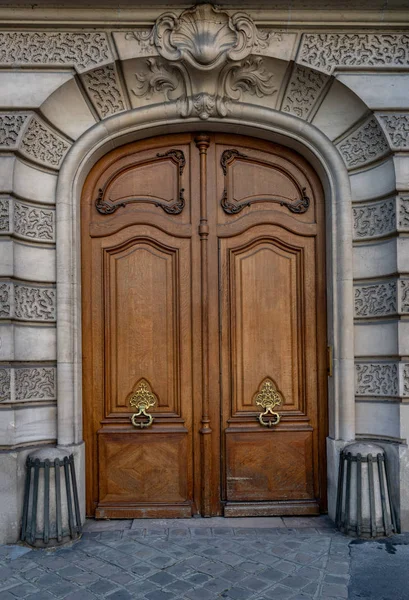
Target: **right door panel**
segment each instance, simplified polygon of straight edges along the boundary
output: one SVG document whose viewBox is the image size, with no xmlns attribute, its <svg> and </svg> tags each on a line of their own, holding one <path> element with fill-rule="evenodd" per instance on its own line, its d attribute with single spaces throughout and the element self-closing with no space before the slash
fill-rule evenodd
<svg viewBox="0 0 409 600">
<path fill-rule="evenodd" d="M 272 514 L 318 514 L 320 510 L 319 419 L 320 394 L 324 394 L 325 376 L 325 345 L 325 293 L 322 274 L 323 264 L 321 232 L 322 199 L 302 169 L 302 158 L 298 166 L 284 157 L 252 146 L 227 148 L 221 143 L 218 150 L 223 174 L 217 182 L 222 203 L 219 212 L 219 256 L 221 344 L 221 380 L 224 439 L 223 458 L 223 497 L 225 516 Z M 268 402 L 273 396 L 278 402 L 265 412 Z"/>
</svg>

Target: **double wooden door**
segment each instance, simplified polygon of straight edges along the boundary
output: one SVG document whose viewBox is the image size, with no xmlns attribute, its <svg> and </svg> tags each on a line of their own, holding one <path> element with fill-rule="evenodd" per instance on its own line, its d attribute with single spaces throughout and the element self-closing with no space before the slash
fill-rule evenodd
<svg viewBox="0 0 409 600">
<path fill-rule="evenodd" d="M 316 514 L 325 508 L 326 361 L 324 206 L 318 177 L 304 159 L 289 149 L 264 141 L 233 135 L 180 134 L 136 142 L 109 153 L 93 168 L 83 189 L 82 207 L 83 393 L 87 480 L 87 514 L 101 518 L 186 517 L 194 514 L 239 516 L 252 515 Z"/>
</svg>

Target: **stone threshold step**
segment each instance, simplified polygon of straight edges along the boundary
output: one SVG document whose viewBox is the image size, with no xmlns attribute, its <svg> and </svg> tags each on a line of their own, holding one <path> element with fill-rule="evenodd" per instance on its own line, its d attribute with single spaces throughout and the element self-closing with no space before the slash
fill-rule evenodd
<svg viewBox="0 0 409 600">
<path fill-rule="evenodd" d="M 83 530 L 89 532 L 96 531 L 138 529 L 176 529 L 219 528 L 302 528 L 333 529 L 334 525 L 328 516 L 324 515 L 315 517 L 220 517 L 181 519 L 123 519 L 103 520 L 87 519 Z"/>
</svg>

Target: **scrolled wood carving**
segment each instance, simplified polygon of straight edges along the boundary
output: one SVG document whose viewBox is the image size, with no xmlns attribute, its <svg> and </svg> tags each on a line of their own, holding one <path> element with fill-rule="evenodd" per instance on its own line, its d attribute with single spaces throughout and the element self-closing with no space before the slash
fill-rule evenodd
<svg viewBox="0 0 409 600">
<path fill-rule="evenodd" d="M 228 167 L 232 165 L 237 158 L 244 160 L 249 159 L 249 157 L 235 149 L 227 149 L 222 153 L 221 160 L 221 165 L 225 179 L 225 183 L 223 193 L 221 200 L 221 206 L 226 214 L 239 214 L 244 208 L 249 206 L 254 203 L 265 202 L 275 203 L 285 207 L 291 212 L 295 214 L 302 214 L 306 212 L 310 205 L 310 200 L 306 193 L 306 188 L 300 188 L 297 182 L 291 177 L 294 184 L 301 194 L 298 199 L 292 200 L 276 194 L 272 194 L 256 196 L 238 203 L 233 199 L 229 199 L 228 188 Z"/>
<path fill-rule="evenodd" d="M 132 196 L 124 198 L 117 202 L 113 202 L 104 196 L 113 178 L 110 179 L 103 188 L 100 188 L 95 203 L 95 207 L 100 214 L 106 215 L 113 214 L 117 210 L 124 207 L 128 204 L 135 203 L 149 203 L 161 208 L 166 213 L 172 215 L 179 215 L 183 210 L 185 205 L 184 190 L 181 186 L 181 180 L 186 162 L 183 151 L 179 149 L 172 149 L 164 153 L 158 153 L 155 158 L 157 160 L 164 158 L 169 158 L 178 166 L 178 196 L 176 200 L 170 204 L 165 202 L 161 198 L 156 198 L 140 196 Z"/>
</svg>

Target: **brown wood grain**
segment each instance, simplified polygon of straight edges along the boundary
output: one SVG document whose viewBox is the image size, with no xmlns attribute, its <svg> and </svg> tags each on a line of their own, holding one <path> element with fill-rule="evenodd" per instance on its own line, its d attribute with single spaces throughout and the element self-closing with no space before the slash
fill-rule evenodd
<svg viewBox="0 0 409 600">
<path fill-rule="evenodd" d="M 232 135 L 180 134 L 145 140 L 116 149 L 100 160 L 91 171 L 84 186 L 81 209 L 82 223 L 83 394 L 87 481 L 87 514 L 101 518 L 182 517 L 197 513 L 205 515 L 310 514 L 326 509 L 325 478 L 325 439 L 327 431 L 326 372 L 325 252 L 323 195 L 317 176 L 304 159 L 289 149 L 264 141 Z M 279 425 L 264 429 L 257 419 L 260 409 L 253 400 L 264 378 L 272 378 L 284 397 Z M 129 399 L 138 380 L 146 380 L 159 401 L 150 411 L 154 418 L 151 428 L 142 430 L 132 427 Z M 308 209 L 298 214 L 290 210 L 304 188 L 309 200 Z M 228 213 L 221 205 L 224 193 L 231 205 L 252 201 L 237 212 Z M 232 148 L 246 158 L 234 157 L 222 171 L 221 156 Z M 116 208 L 109 215 L 97 210 L 98 195 Z M 183 170 L 169 151 L 182 151 L 186 162 Z M 173 214 L 165 212 L 177 203 L 182 187 L 184 205 Z"/>
</svg>

